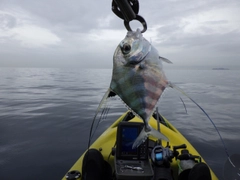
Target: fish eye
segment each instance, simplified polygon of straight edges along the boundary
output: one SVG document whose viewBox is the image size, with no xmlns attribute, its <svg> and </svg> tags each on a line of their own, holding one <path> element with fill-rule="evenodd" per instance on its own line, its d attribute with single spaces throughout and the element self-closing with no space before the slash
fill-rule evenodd
<svg viewBox="0 0 240 180">
<path fill-rule="evenodd" d="M 121 48 L 123 54 L 128 54 L 131 50 L 131 46 L 127 43 L 123 44 L 123 46 Z"/>
</svg>

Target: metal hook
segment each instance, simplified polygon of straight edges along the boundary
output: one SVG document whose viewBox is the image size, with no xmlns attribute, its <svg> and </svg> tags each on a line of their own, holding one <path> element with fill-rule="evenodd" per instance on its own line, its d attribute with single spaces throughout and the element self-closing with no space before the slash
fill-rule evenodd
<svg viewBox="0 0 240 180">
<path fill-rule="evenodd" d="M 143 30 L 142 28 L 141 33 L 144 33 L 147 29 L 147 24 L 144 18 L 139 15 L 136 15 L 136 19 L 135 17 L 134 20 L 138 20 L 143 26 Z M 131 27 L 130 26 L 129 21 L 124 20 L 124 23 L 125 27 L 128 31 L 132 31 Z"/>
</svg>

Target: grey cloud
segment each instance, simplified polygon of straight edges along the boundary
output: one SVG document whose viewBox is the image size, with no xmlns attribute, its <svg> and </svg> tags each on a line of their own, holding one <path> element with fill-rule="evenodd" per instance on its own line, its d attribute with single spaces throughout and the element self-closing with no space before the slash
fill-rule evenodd
<svg viewBox="0 0 240 180">
<path fill-rule="evenodd" d="M 218 21 L 205 21 L 205 24 L 214 25 L 215 24 L 219 25 L 220 24 L 226 24 L 229 22 L 225 20 L 220 20 Z"/>
<path fill-rule="evenodd" d="M 10 29 L 8 28 L 12 28 L 16 26 L 16 18 L 14 16 L 7 14 L 0 14 L 0 23 L 1 21 L 0 27 L 5 30 Z"/>
<path fill-rule="evenodd" d="M 182 49 L 185 48 L 189 49 L 194 48 L 196 49 L 199 48 L 203 49 L 207 51 L 214 52 L 218 52 L 221 54 L 225 54 L 223 53 L 229 54 L 234 53 L 232 52 L 239 54 L 240 44 L 240 33 L 235 31 L 224 34 L 219 34 L 199 35 L 191 35 L 187 34 L 179 36 L 169 36 L 165 41 L 161 41 L 161 43 L 159 43 L 160 46 L 169 47 L 169 48 L 174 47 L 178 47 Z"/>
<path fill-rule="evenodd" d="M 24 0 L 2 0 L 0 11 L 0 29 L 6 32 L 18 26 L 18 18 L 10 14 L 1 15 L 1 10 L 15 10 L 16 7 L 20 7 L 29 14 L 28 23 L 47 29 L 61 39 L 58 44 L 52 44 L 39 48 L 28 48 L 21 46 L 20 41 L 10 37 L 0 37 L 0 66 L 20 65 L 33 66 L 51 66 L 49 67 L 60 66 L 101 67 L 112 67 L 112 56 L 118 42 L 108 40 L 96 43 L 85 38 L 93 32 L 91 31 L 112 30 L 124 30 L 123 21 L 114 15 L 111 10 L 111 0 L 92 1 L 82 0 L 44 0 L 40 1 Z M 238 26 L 239 22 L 236 22 L 236 27 L 228 31 L 220 33 L 214 32 L 211 27 L 215 25 L 228 25 L 228 20 L 215 20 L 209 19 L 198 25 L 198 29 L 203 34 L 191 32 L 184 32 L 184 28 L 189 24 L 182 24 L 181 20 L 190 16 L 203 13 L 207 11 L 225 7 L 240 7 L 240 1 L 236 0 L 231 0 L 227 1 L 221 0 L 204 0 L 200 1 L 180 0 L 139 0 L 140 6 L 140 14 L 146 19 L 149 29 L 154 29 L 157 33 L 153 43 L 160 49 L 162 53 L 179 61 L 176 62 L 197 63 L 202 63 L 203 59 L 212 58 L 212 64 L 216 57 L 216 64 L 221 59 L 228 57 L 232 59 L 239 59 L 240 37 Z M 125 37 L 119 37 L 119 42 Z M 109 24 L 106 23 L 107 19 Z"/>
<path fill-rule="evenodd" d="M 77 31 L 81 30 L 84 31 L 87 29 L 96 28 L 97 22 L 98 17 L 103 17 L 109 14 L 111 14 L 110 9 L 110 5 L 108 1 L 102 1 L 101 4 L 97 1 L 85 1 L 83 4 L 83 0 L 73 0 L 69 1 L 63 0 L 55 1 L 57 0 L 53 0 L 33 1 L 25 0 L 21 2 L 21 7 L 38 16 L 46 20 L 50 25 L 57 26 L 68 29 L 72 30 L 76 29 Z"/>
</svg>

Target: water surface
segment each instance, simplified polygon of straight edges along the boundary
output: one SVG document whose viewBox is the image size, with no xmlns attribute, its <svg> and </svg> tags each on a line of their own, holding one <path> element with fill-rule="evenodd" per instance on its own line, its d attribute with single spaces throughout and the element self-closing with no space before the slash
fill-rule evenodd
<svg viewBox="0 0 240 180">
<path fill-rule="evenodd" d="M 17 68 L 0 68 L 0 165 L 0 179 L 40 179 L 61 179 L 78 158 L 85 150 L 87 146 L 90 125 L 96 109 L 101 99 L 109 85 L 111 78 L 111 69 L 71 69 Z M 240 147 L 240 82 L 239 84 L 240 71 L 235 70 L 223 71 L 201 70 L 168 70 L 166 72 L 168 79 L 175 83 L 183 89 L 197 102 L 206 110 L 215 123 L 223 137 L 230 153 L 239 153 Z M 203 113 L 191 102 L 186 98 L 182 97 L 187 107 L 187 115 L 179 96 L 182 95 L 171 89 L 167 89 L 164 93 L 159 103 L 159 110 L 173 125 L 181 131 L 200 153 L 220 179 L 222 179 L 222 169 L 226 156 L 224 150 L 217 134 L 212 125 Z M 96 134 L 95 138 L 120 116 L 127 109 L 117 97 L 109 101 L 110 107 L 109 113 L 106 119 L 100 125 Z"/>
</svg>

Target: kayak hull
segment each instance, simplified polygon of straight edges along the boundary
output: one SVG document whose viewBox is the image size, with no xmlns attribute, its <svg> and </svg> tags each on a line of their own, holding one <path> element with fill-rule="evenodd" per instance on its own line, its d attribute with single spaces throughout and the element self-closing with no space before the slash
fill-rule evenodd
<svg viewBox="0 0 240 180">
<path fill-rule="evenodd" d="M 114 156 L 111 155 L 112 151 L 112 149 L 116 143 L 117 129 L 119 123 L 124 120 L 128 112 L 126 112 L 113 123 L 110 127 L 105 130 L 102 134 L 90 147 L 91 150 L 91 148 L 99 150 L 103 156 L 106 161 L 110 164 L 113 169 L 114 167 Z M 169 140 L 169 144 L 171 148 L 174 146 L 178 146 L 182 144 L 185 144 L 190 154 L 200 156 L 200 155 L 196 150 L 179 131 L 165 118 L 163 117 L 164 122 L 165 125 L 161 124 L 163 123 L 158 123 L 155 118 L 151 117 L 149 121 L 149 123 L 153 128 L 157 129 L 160 124 L 160 127 L 161 133 L 165 135 Z M 69 171 L 79 171 L 82 175 L 82 164 L 84 156 L 86 152 L 85 151 L 82 155 L 76 162 Z M 171 163 L 171 168 L 173 171 L 174 179 L 177 179 L 178 175 L 178 169 L 179 169 L 177 161 L 174 157 Z M 129 121 L 130 122 L 142 122 L 142 120 L 136 116 Z M 218 179 L 212 170 L 210 169 L 212 180 L 216 180 Z M 167 143 L 168 142 L 162 141 L 162 146 L 166 147 Z M 63 180 L 66 180 L 66 177 L 64 175 Z M 150 139 L 154 140 L 154 138 L 150 136 Z M 203 158 L 202 157 L 202 162 L 205 162 Z M 80 179 L 81 180 L 81 176 Z"/>
</svg>

